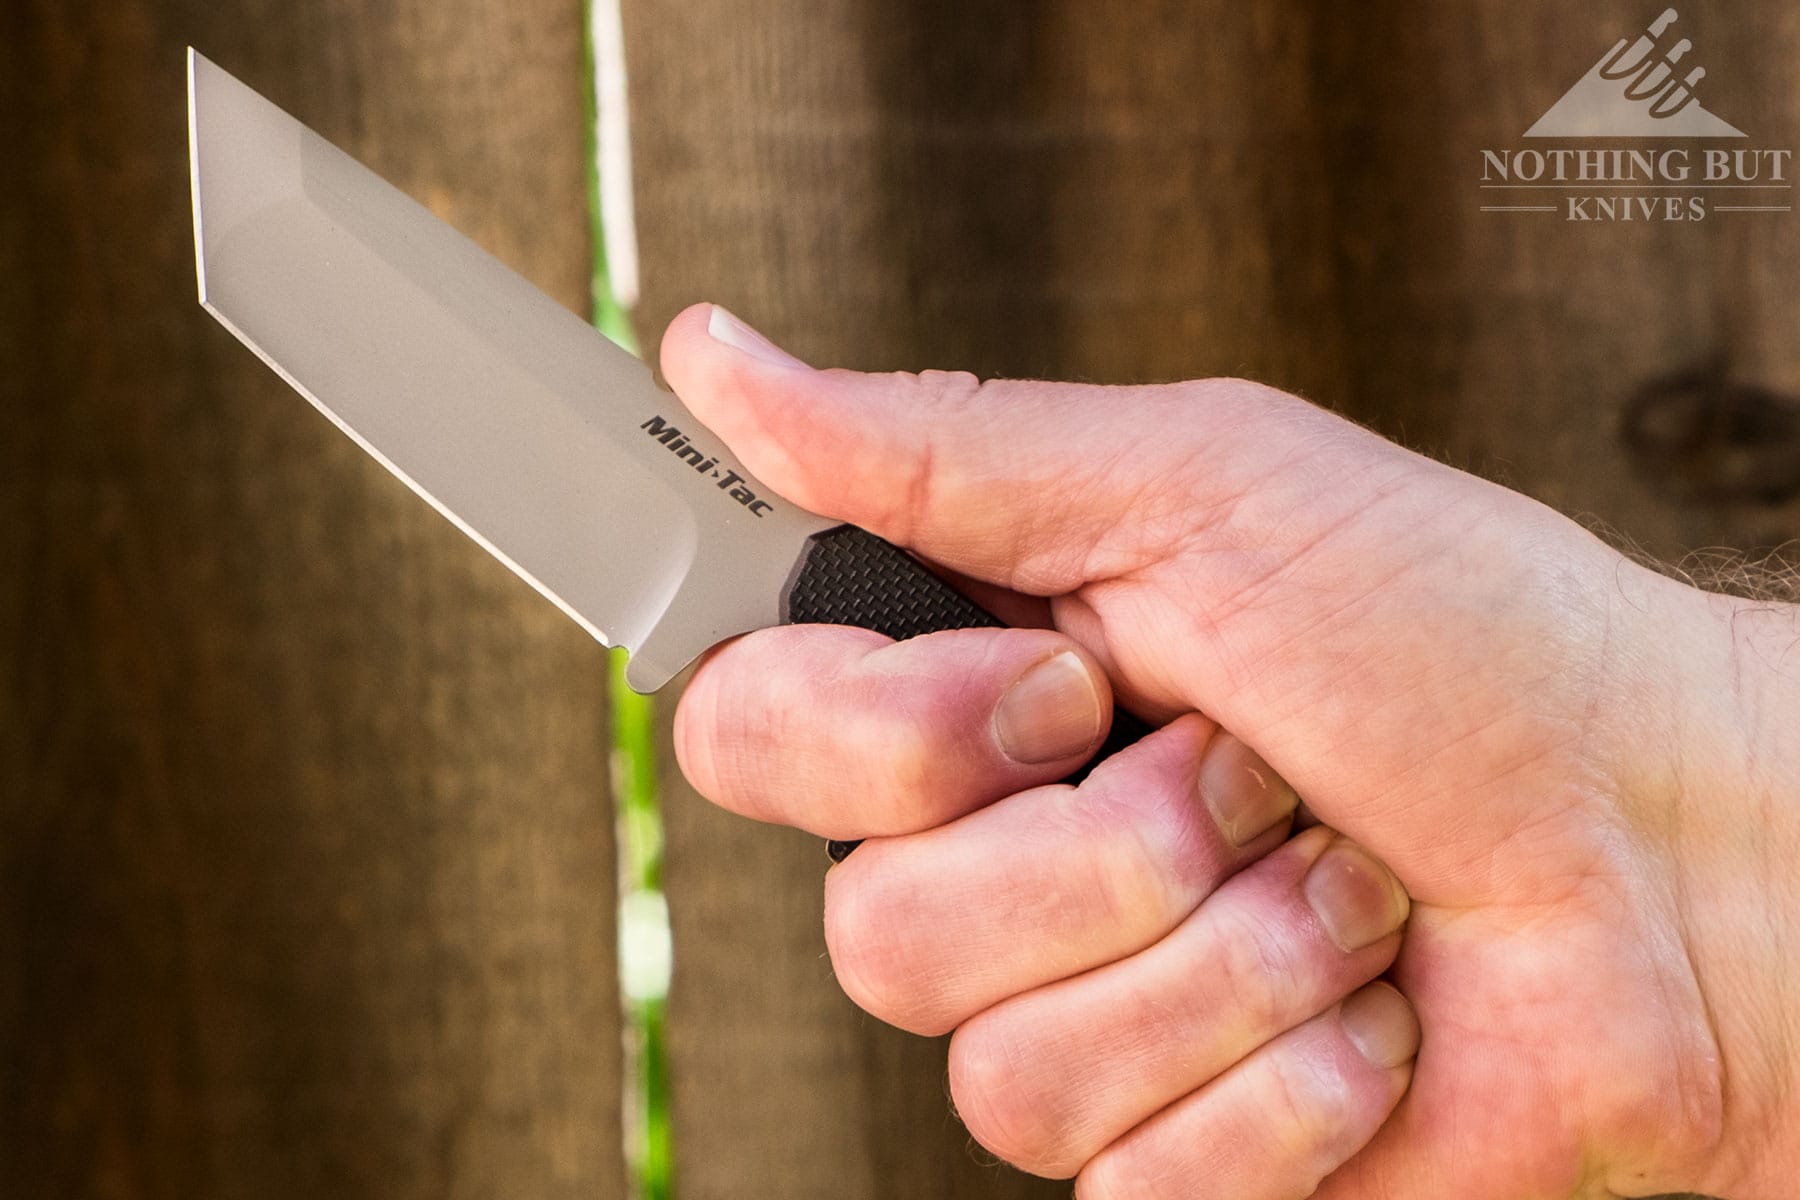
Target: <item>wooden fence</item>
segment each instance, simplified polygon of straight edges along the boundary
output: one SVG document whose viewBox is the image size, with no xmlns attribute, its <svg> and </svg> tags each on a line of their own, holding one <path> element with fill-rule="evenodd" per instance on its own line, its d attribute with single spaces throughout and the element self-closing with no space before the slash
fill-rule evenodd
<svg viewBox="0 0 1800 1200">
<path fill-rule="evenodd" d="M 0 704 L 0 1195 L 27 1197 L 619 1197 L 619 1033 L 603 652 L 311 412 L 193 305 L 180 59 L 191 41 L 433 207 L 574 308 L 585 304 L 589 267 L 582 13 L 578 0 L 11 0 L 0 22 Z M 1800 530 L 1800 217 L 1716 213 L 1701 223 L 1593 223 L 1481 211 L 1481 149 L 1512 145 L 1607 45 L 1655 15 L 1627 3 L 1383 4 L 1050 0 L 625 0 L 646 342 L 687 301 L 720 299 L 814 362 L 1128 381 L 1234 373 L 1298 390 L 1423 449 L 1628 532 L 1652 550 L 1775 543 Z M 669 779 L 667 877 L 678 959 L 669 1020 L 679 1192 L 684 1199 L 1066 1196 L 984 1160 L 948 1112 L 941 1048 L 863 1018 L 833 988 L 818 927 L 822 853 L 814 840 L 720 816 Z M 1765 146 L 1800 146 L 1800 10 L 1684 5 L 1709 67 L 1707 102 Z"/>
</svg>

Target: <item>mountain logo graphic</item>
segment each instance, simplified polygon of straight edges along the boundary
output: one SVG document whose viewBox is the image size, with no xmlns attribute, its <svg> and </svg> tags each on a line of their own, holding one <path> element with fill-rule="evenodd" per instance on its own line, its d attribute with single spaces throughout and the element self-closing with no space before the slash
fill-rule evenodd
<svg viewBox="0 0 1800 1200">
<path fill-rule="evenodd" d="M 1738 138 L 1748 136 L 1699 105 L 1695 90 L 1707 71 L 1698 65 L 1683 71 L 1680 62 L 1694 46 L 1688 38 L 1674 38 L 1669 32 L 1678 20 L 1677 9 L 1669 8 L 1634 41 L 1622 38 L 1524 134 L 1529 138 L 1616 138 L 1683 137 Z"/>
</svg>

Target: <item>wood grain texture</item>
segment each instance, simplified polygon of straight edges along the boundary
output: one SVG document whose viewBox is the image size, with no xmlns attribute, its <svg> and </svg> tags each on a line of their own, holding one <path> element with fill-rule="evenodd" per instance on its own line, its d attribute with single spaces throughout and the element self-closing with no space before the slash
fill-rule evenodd
<svg viewBox="0 0 1800 1200">
<path fill-rule="evenodd" d="M 718 299 L 811 361 L 871 369 L 940 367 L 1121 382 L 1239 373 L 1300 391 L 1418 447 L 1626 532 L 1663 555 L 1699 544 L 1765 545 L 1800 534 L 1792 441 L 1743 431 L 1781 429 L 1799 394 L 1800 219 L 1717 215 L 1696 226 L 1586 226 L 1480 212 L 1480 150 L 1508 146 L 1608 47 L 1649 17 L 1625 2 L 1342 6 L 1321 0 L 1263 4 L 970 0 L 887 5 L 854 0 L 625 0 L 647 345 L 682 304 Z M 983 1165 L 946 1105 L 941 1045 L 910 1040 L 858 1014 L 834 991 L 818 925 L 822 854 L 814 840 L 722 817 L 672 781 L 668 874 L 678 953 L 670 1027 L 680 1176 L 686 1197 L 1047 1197 L 1068 1191 Z M 1766 145 L 1800 145 L 1795 13 L 1689 3 L 1681 11 L 1711 70 L 1706 100 Z M 1675 394 L 1670 437 L 1634 450 L 1622 435 L 1629 413 L 1657 389 Z"/>
<path fill-rule="evenodd" d="M 624 1191 L 618 1137 L 619 1053 L 603 658 L 595 645 L 314 413 L 195 304 L 186 159 L 183 47 L 191 42 L 420 198 L 576 309 L 586 306 L 588 269 L 580 9 L 575 0 L 112 1 L 94 6 L 20 0 L 1 9 L 0 364 L 0 617 L 0 1195 L 26 1197 L 616 1197 Z"/>
</svg>

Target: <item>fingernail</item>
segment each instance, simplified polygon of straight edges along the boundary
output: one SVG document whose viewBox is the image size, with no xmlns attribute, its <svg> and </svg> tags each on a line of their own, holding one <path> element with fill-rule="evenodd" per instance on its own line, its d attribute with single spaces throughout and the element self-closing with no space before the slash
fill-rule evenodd
<svg viewBox="0 0 1800 1200">
<path fill-rule="evenodd" d="M 1025 672 L 1002 696 L 993 713 L 994 737 L 1007 757 L 1024 764 L 1038 764 L 1069 758 L 1093 746 L 1102 733 L 1103 711 L 1099 693 L 1085 661 L 1073 651 L 1063 651 Z"/>
<path fill-rule="evenodd" d="M 1202 755 L 1198 773 L 1198 785 L 1201 798 L 1227 843 L 1240 848 L 1289 818 L 1299 805 L 1295 791 L 1258 755 L 1238 739 L 1221 731 L 1212 738 Z"/>
<path fill-rule="evenodd" d="M 1419 1023 L 1412 1007 L 1396 989 L 1384 982 L 1376 982 L 1361 989 L 1345 1000 L 1340 1007 L 1340 1024 L 1346 1036 L 1363 1056 L 1376 1068 L 1389 1069 L 1407 1062 L 1416 1056 L 1421 1036 Z"/>
<path fill-rule="evenodd" d="M 1362 848 L 1342 837 L 1335 838 L 1309 869 L 1302 884 L 1303 893 L 1335 944 L 1346 953 L 1368 946 L 1400 928 L 1409 912 L 1410 900 L 1391 873 Z"/>
<path fill-rule="evenodd" d="M 712 338 L 769 364 L 786 368 L 806 368 L 806 364 L 780 348 L 764 336 L 741 321 L 722 306 L 713 304 L 708 321 L 708 333 Z"/>
</svg>

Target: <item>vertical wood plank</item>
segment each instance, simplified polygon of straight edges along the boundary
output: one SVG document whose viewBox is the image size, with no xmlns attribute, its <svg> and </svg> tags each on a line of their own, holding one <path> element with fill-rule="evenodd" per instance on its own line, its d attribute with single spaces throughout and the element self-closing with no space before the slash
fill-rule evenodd
<svg viewBox="0 0 1800 1200">
<path fill-rule="evenodd" d="M 588 301 L 581 8 L 575 0 L 116 1 L 96 6 L 17 0 L 0 17 L 8 58 L 0 90 L 0 561 L 0 1192 L 31 1197 L 609 1197 L 622 1195 L 612 842 L 601 652 L 572 625 L 367 458 L 200 310 L 194 301 L 182 48 L 191 42 L 366 161 L 579 311 Z"/>
<path fill-rule="evenodd" d="M 1635 36 L 1650 17 L 1638 5 L 1610 2 L 1583 6 L 1458 4 L 1358 12 L 1322 3 L 1316 6 L 1314 76 L 1320 96 L 1317 151 L 1332 199 L 1334 309 L 1340 314 L 1346 371 L 1329 394 L 1348 411 L 1451 461 L 1490 474 L 1569 513 L 1591 515 L 1665 557 L 1703 546 L 1765 547 L 1800 535 L 1800 346 L 1791 335 L 1800 317 L 1800 228 L 1793 215 L 1713 213 L 1703 222 L 1572 223 L 1556 215 L 1481 213 L 1480 150 L 1522 147 L 1522 132 L 1620 37 Z M 1799 13 L 1683 4 L 1680 33 L 1695 40 L 1695 60 L 1708 68 L 1702 99 L 1747 132 L 1752 146 L 1800 149 Z M 1371 47 L 1379 48 L 1383 71 L 1371 71 Z M 1677 142 L 1696 154 L 1713 143 Z"/>
<path fill-rule="evenodd" d="M 1242 373 L 1300 391 L 1422 448 L 1630 533 L 1664 554 L 1701 542 L 1754 545 L 1800 534 L 1793 468 L 1779 441 L 1747 467 L 1722 412 L 1761 401 L 1765 428 L 1800 394 L 1794 226 L 1716 216 L 1697 227 L 1582 227 L 1479 213 L 1479 150 L 1510 145 L 1643 12 L 1625 2 L 1345 6 L 1322 0 L 1135 4 L 823 1 L 799 8 L 758 0 L 626 0 L 647 344 L 684 303 L 720 299 L 814 362 L 870 368 L 965 367 L 982 373 L 1130 381 Z M 680 1176 L 686 1197 L 1000 1197 L 1067 1193 L 979 1163 L 945 1102 L 941 1046 L 909 1040 L 852 1011 L 831 984 L 818 923 L 820 852 L 810 838 L 730 821 L 671 780 L 668 873 L 678 958 L 670 1015 Z M 1773 146 L 1800 141 L 1794 74 L 1800 16 L 1682 6 L 1712 70 L 1707 98 Z M 1647 387 L 1693 373 L 1685 401 L 1706 436 L 1672 471 L 1625 445 L 1622 424 Z M 1748 472 L 1765 488 L 1710 487 Z"/>
<path fill-rule="evenodd" d="M 1328 377 L 1342 358 L 1317 264 L 1330 257 L 1315 195 L 1267 203 L 1280 168 L 1264 161 L 1259 134 L 1297 145 L 1312 119 L 1301 82 L 1310 64 L 1294 9 L 1190 4 L 820 3 L 801 13 L 776 4 L 634 0 L 625 7 L 647 340 L 687 301 L 720 299 L 813 361 L 869 368 L 959 366 L 990 374 L 1132 379 L 1202 373 L 1212 364 L 1277 378 Z M 996 1167 L 951 1116 L 940 1044 L 910 1038 L 855 1012 L 835 989 L 818 925 L 823 853 L 814 839 L 731 821 L 671 781 L 667 873 L 677 951 L 670 1021 L 679 1177 L 686 1197 L 1014 1197 L 1066 1195 L 1069 1188 Z"/>
</svg>

